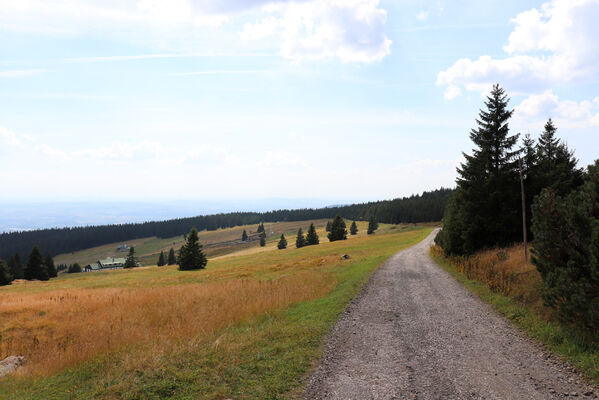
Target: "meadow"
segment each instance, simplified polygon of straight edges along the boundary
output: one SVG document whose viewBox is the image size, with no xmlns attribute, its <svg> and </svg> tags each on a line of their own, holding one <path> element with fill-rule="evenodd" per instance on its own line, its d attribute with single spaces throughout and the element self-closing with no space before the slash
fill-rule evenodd
<svg viewBox="0 0 599 400">
<path fill-rule="evenodd" d="M 65 274 L 48 282 L 17 283 L 0 289 L 0 357 L 12 354 L 26 355 L 27 364 L 14 375 L 0 379 L 0 399 L 106 398 L 110 399 L 285 398 L 293 397 L 300 390 L 304 377 L 319 357 L 323 339 L 347 304 L 374 270 L 396 251 L 416 243 L 428 235 L 432 228 L 428 226 L 382 225 L 375 235 L 365 236 L 366 223 L 359 223 L 360 234 L 345 241 L 328 243 L 323 225 L 318 229 L 321 245 L 295 249 L 293 237 L 289 237 L 290 249 L 276 250 L 276 234 L 272 236 L 265 248 L 243 249 L 232 254 L 210 259 L 207 270 L 178 272 L 175 267 L 155 267 L 76 274 Z M 341 254 L 350 254 L 350 260 L 341 260 Z"/>
<path fill-rule="evenodd" d="M 221 228 L 211 231 L 204 230 L 199 232 L 199 237 L 206 253 L 210 258 L 237 252 L 244 249 L 257 247 L 259 238 L 257 231 L 257 224 L 225 228 Z M 150 237 L 131 240 L 125 243 L 135 248 L 136 254 L 142 265 L 156 265 L 159 253 L 163 250 L 166 255 L 171 247 L 177 250 L 184 244 L 183 234 L 175 237 L 165 238 Z M 127 252 L 117 252 L 117 246 L 122 242 L 116 242 L 71 253 L 57 255 L 54 259 L 55 263 L 69 265 L 76 262 L 83 265 L 108 257 L 126 257 Z M 278 238 L 283 232 L 290 239 L 293 234 L 293 240 L 300 226 L 305 232 L 311 223 L 318 227 L 325 227 L 327 219 L 270 223 L 264 224 L 271 239 Z M 242 230 L 246 230 L 250 240 L 246 242 L 241 242 Z"/>
</svg>

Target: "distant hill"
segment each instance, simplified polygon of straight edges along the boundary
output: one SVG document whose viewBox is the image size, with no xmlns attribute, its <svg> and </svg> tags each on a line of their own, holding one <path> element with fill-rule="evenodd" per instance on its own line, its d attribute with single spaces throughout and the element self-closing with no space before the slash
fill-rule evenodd
<svg viewBox="0 0 599 400">
<path fill-rule="evenodd" d="M 241 225 L 256 224 L 260 222 L 301 221 L 316 219 L 333 218 L 336 214 L 351 220 L 366 220 L 373 216 L 380 222 L 393 224 L 441 221 L 445 207 L 453 189 L 441 189 L 398 199 L 321 208 L 309 208 L 289 210 L 284 209 L 265 212 L 234 212 L 138 223 L 45 229 L 20 232 L 12 232 L 0 234 L 0 259 L 6 259 L 18 251 L 23 259 L 34 245 L 38 245 L 44 253 L 54 255 L 76 251 L 106 244 L 148 237 L 169 238 L 187 233 L 193 226 L 200 230 L 215 230 L 219 228 L 228 228 Z"/>
</svg>

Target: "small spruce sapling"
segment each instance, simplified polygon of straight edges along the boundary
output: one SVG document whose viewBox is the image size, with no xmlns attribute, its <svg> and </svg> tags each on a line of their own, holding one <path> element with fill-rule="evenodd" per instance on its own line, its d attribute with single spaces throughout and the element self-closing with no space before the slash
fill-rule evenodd
<svg viewBox="0 0 599 400">
<path fill-rule="evenodd" d="M 277 246 L 279 250 L 286 249 L 287 247 L 287 241 L 284 235 L 285 234 L 281 234 L 281 236 Z"/>
<path fill-rule="evenodd" d="M 357 225 L 355 221 L 353 221 L 350 227 L 350 233 L 351 235 L 355 235 L 359 232 L 358 231 Z"/>
</svg>

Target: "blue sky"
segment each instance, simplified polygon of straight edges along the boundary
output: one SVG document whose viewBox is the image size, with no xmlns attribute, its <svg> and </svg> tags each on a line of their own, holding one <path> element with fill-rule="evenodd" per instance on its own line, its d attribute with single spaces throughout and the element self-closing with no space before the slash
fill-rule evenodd
<svg viewBox="0 0 599 400">
<path fill-rule="evenodd" d="M 122 200 L 132 201 L 309 198 L 337 202 L 391 198 L 452 185 L 462 152 L 471 150 L 468 134 L 491 84 L 498 81 L 510 94 L 515 112 L 511 129 L 537 136 L 548 116 L 556 121 L 560 135 L 576 153 L 584 166 L 594 161 L 599 147 L 599 26 L 599 1 L 444 1 L 308 0 L 295 2 L 183 0 L 164 2 L 146 0 L 118 1 L 60 0 L 50 3 L 40 0 L 0 1 L 0 183 L 5 201 Z"/>
</svg>

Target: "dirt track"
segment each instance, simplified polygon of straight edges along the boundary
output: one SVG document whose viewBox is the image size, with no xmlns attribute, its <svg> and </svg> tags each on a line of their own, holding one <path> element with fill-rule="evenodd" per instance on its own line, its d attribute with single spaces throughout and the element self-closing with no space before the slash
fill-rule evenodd
<svg viewBox="0 0 599 400">
<path fill-rule="evenodd" d="M 346 310 L 328 339 L 323 360 L 310 378 L 304 399 L 549 399 L 559 398 L 586 399 L 597 398 L 599 391 L 590 387 L 570 368 L 529 340 L 458 283 L 428 257 L 428 250 L 434 236 L 435 232 L 419 244 L 396 254 L 374 274 L 361 293 Z"/>
</svg>

